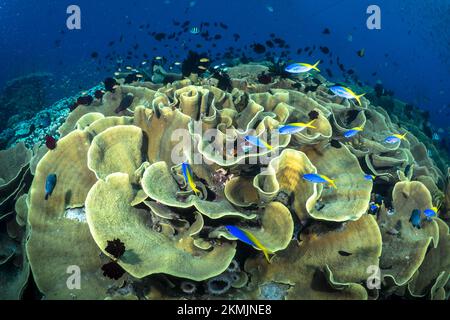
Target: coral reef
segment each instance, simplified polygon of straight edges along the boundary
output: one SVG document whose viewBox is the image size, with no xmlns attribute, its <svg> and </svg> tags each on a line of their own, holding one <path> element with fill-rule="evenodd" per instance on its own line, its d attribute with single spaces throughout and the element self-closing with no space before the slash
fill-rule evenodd
<svg viewBox="0 0 450 320">
<path fill-rule="evenodd" d="M 51 97 L 47 96 L 49 89 L 53 84 L 52 78 L 52 74 L 46 73 L 34 73 L 11 80 L 4 87 L 0 94 L 0 132 L 11 126 L 20 119 L 21 120 L 31 118 L 47 104 L 51 101 Z"/>
<path fill-rule="evenodd" d="M 68 99 L 50 125 L 41 132 L 23 138 L 30 151 L 19 138 L 8 144 L 16 146 L 0 153 L 8 169 L 0 173 L 3 213 L 0 224 L 6 231 L 0 234 L 0 273 L 7 281 L 7 297 L 20 298 L 30 270 L 39 291 L 48 299 L 364 299 L 389 298 L 399 295 L 412 298 L 444 299 L 447 295 L 449 274 L 448 252 L 450 241 L 447 223 L 450 205 L 449 174 L 445 157 L 429 157 L 425 141 L 411 130 L 406 120 L 399 125 L 385 109 L 363 97 L 361 106 L 330 94 L 327 88 L 328 82 L 323 77 L 289 78 L 272 73 L 270 81 L 260 82 L 259 76 L 270 69 L 264 65 L 237 65 L 229 70 L 231 88 L 219 89 L 217 79 L 189 74 L 188 78 L 159 86 L 149 81 L 117 79 L 118 86 L 87 105 L 78 105 L 68 114 L 68 106 L 75 99 Z M 420 230 L 410 223 L 411 211 L 439 207 L 438 216 L 421 221 Z M 66 284 L 69 266 L 79 266 L 83 276 L 81 290 L 72 291 Z M 311 121 L 315 125 L 292 135 L 279 134 L 278 128 L 286 124 Z M 304 180 L 304 174 L 321 174 L 334 181 L 336 187 Z M 230 224 L 252 237 L 253 244 L 228 231 Z M 390 135 L 406 132 L 407 138 L 390 145 L 383 141 Z M 55 149 L 45 147 L 44 131 L 58 138 Z M 114 266 L 118 280 L 104 276 L 105 264 Z M 124 251 L 116 255 L 109 247 L 113 240 L 124 245 Z M 344 132 L 356 127 L 365 128 L 354 137 L 345 138 Z M 46 200 L 49 174 L 57 177 Z M 249 144 L 249 135 L 265 141 L 260 146 Z M 272 253 L 267 262 L 261 249 Z M 96 87 L 88 92 L 92 95 L 103 87 Z"/>
</svg>

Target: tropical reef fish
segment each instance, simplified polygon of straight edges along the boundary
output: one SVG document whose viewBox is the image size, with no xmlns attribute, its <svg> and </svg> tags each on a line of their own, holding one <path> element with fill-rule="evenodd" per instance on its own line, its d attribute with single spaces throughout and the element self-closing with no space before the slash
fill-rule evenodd
<svg viewBox="0 0 450 320">
<path fill-rule="evenodd" d="M 359 133 L 359 132 L 363 131 L 363 128 L 361 127 L 355 127 L 351 129 L 346 131 L 344 134 L 345 139 L 346 138 L 350 138 L 353 137 Z"/>
<path fill-rule="evenodd" d="M 316 127 L 312 125 L 315 121 L 316 120 L 313 120 L 308 123 L 301 123 L 303 122 L 297 123 L 290 123 L 278 128 L 279 133 L 282 134 L 294 134 L 302 131 L 307 128 L 311 128 L 316 129 Z"/>
<path fill-rule="evenodd" d="M 368 174 L 365 174 L 364 177 L 366 180 L 371 181 L 375 180 L 376 176 Z"/>
<path fill-rule="evenodd" d="M 380 205 L 376 203 L 372 202 L 369 205 L 369 209 L 372 214 L 376 214 L 378 211 L 380 207 Z"/>
<path fill-rule="evenodd" d="M 410 223 L 411 221 L 412 226 L 419 229 L 421 228 L 421 211 L 417 209 L 414 209 L 411 214 L 409 221 Z"/>
<path fill-rule="evenodd" d="M 191 188 L 197 195 L 200 194 L 200 189 L 199 191 L 193 179 L 192 169 L 191 168 L 189 164 L 185 162 L 183 162 L 182 165 L 182 170 L 183 176 L 187 185 L 189 185 Z"/>
<path fill-rule="evenodd" d="M 56 174 L 49 174 L 46 179 L 45 188 L 45 200 L 48 200 L 48 197 L 51 196 L 52 193 L 56 185 L 57 179 L 57 178 Z"/>
<path fill-rule="evenodd" d="M 230 234 L 237 238 L 241 241 L 249 245 L 259 249 L 263 252 L 266 259 L 270 264 L 269 255 L 270 254 L 274 254 L 270 251 L 263 245 L 261 243 L 253 234 L 248 231 L 243 230 L 235 226 L 229 225 L 225 225 L 226 228 Z"/>
<path fill-rule="evenodd" d="M 245 136 L 244 139 L 245 140 L 250 143 L 258 147 L 267 148 L 265 149 L 272 150 L 272 146 L 268 144 L 268 143 L 256 136 L 247 135 L 249 136 Z"/>
<path fill-rule="evenodd" d="M 306 63 L 296 63 L 288 65 L 285 69 L 286 72 L 294 74 L 297 74 L 309 72 L 311 70 L 315 70 L 320 72 L 320 71 L 317 67 L 320 62 L 320 60 L 313 65 Z"/>
<path fill-rule="evenodd" d="M 134 98 L 134 96 L 130 93 L 129 93 L 122 99 L 119 105 L 115 110 L 115 112 L 116 114 L 121 112 L 125 110 L 130 107 L 133 102 Z"/>
<path fill-rule="evenodd" d="M 405 136 L 406 138 L 407 133 L 406 133 L 402 135 L 398 134 L 394 134 L 390 136 L 387 137 L 384 141 L 385 143 L 390 144 L 394 144 L 402 140 L 406 140 Z"/>
<path fill-rule="evenodd" d="M 310 182 L 317 183 L 326 183 L 330 185 L 334 188 L 337 189 L 337 187 L 334 181 L 328 177 L 327 176 L 313 173 L 309 174 L 304 174 L 303 177 L 305 180 Z"/>
<path fill-rule="evenodd" d="M 357 55 L 360 57 L 364 57 L 365 53 L 365 49 L 364 48 L 362 49 L 357 51 Z"/>
<path fill-rule="evenodd" d="M 349 88 L 341 86 L 332 86 L 334 87 L 330 87 L 330 90 L 336 95 L 343 98 L 350 99 L 355 99 L 361 107 L 361 102 L 360 98 L 364 96 L 365 94 L 358 95 L 355 93 Z"/>
<path fill-rule="evenodd" d="M 106 78 L 104 81 L 105 90 L 110 92 L 114 92 L 116 87 L 117 86 L 119 85 L 115 79 L 113 78 Z"/>
<path fill-rule="evenodd" d="M 437 207 L 433 207 L 433 208 L 424 210 L 424 213 L 428 221 L 431 221 L 433 216 L 434 218 L 437 215 L 438 209 Z"/>
</svg>

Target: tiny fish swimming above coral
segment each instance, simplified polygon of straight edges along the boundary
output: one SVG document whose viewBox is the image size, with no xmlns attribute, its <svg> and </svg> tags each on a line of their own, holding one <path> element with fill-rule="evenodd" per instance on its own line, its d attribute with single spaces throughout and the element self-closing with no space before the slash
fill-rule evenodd
<svg viewBox="0 0 450 320">
<path fill-rule="evenodd" d="M 190 305 L 212 305 L 214 300 L 232 300 L 223 306 L 240 306 L 244 317 L 272 305 L 268 300 L 450 300 L 450 107 L 448 99 L 450 84 L 450 26 L 448 0 L 410 1 L 399 10 L 398 1 L 378 0 L 375 6 L 363 1 L 324 0 L 320 1 L 115 1 L 79 1 L 71 6 L 43 0 L 38 4 L 31 1 L 0 1 L 0 62 L 0 191 L 0 300 L 146 300 L 147 315 L 151 300 L 175 300 L 184 305 L 182 315 L 193 315 Z M 53 17 L 42 18 L 49 11 Z"/>
<path fill-rule="evenodd" d="M 192 73 L 189 77 L 166 84 L 152 82 L 138 77 L 125 85 L 125 77 L 105 80 L 104 93 L 86 104 L 77 103 L 58 131 L 59 139 L 45 137 L 30 150 L 21 142 L 0 153 L 3 171 L 1 175 L 1 299 L 19 299 L 31 273 L 38 291 L 46 299 L 386 299 L 391 297 L 445 299 L 448 291 L 450 236 L 447 222 L 450 206 L 449 172 L 444 159 L 438 163 L 427 155 L 428 140 L 415 135 L 414 123 L 391 117 L 386 110 L 361 96 L 359 101 L 333 94 L 329 88 L 335 85 L 316 73 L 303 77 L 284 78 L 274 74 L 268 84 L 258 82 L 260 73 L 269 74 L 269 63 L 236 65 L 227 69 L 230 91 L 218 88 L 219 79 Z M 67 280 L 74 271 L 82 274 L 82 286 L 74 292 L 77 282 Z M 287 125 L 301 129 L 279 133 Z M 394 142 L 386 143 L 387 137 L 400 137 Z M 318 82 L 314 91 L 305 89 Z"/>
</svg>

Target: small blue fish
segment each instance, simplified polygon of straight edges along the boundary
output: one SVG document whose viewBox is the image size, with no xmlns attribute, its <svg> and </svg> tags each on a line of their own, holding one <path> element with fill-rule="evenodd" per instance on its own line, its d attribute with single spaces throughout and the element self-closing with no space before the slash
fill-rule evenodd
<svg viewBox="0 0 450 320">
<path fill-rule="evenodd" d="M 433 217 L 437 216 L 438 209 L 436 207 L 432 207 L 434 208 L 424 210 L 424 213 L 426 217 L 427 221 L 431 221 Z"/>
<path fill-rule="evenodd" d="M 244 232 L 244 231 L 237 227 L 236 226 L 226 225 L 225 227 L 227 228 L 228 232 L 241 241 L 251 246 L 256 246 L 248 237 Z"/>
<path fill-rule="evenodd" d="M 226 228 L 230 234 L 237 238 L 241 241 L 249 245 L 259 249 L 262 251 L 267 261 L 270 263 L 269 256 L 269 254 L 273 254 L 272 252 L 268 250 L 265 246 L 261 244 L 257 238 L 251 233 L 247 231 L 245 231 L 235 226 L 229 225 L 225 225 Z"/>
<path fill-rule="evenodd" d="M 410 223 L 411 221 L 412 226 L 418 229 L 421 229 L 421 211 L 417 209 L 414 209 L 411 214 L 409 221 Z"/>
<path fill-rule="evenodd" d="M 351 89 L 341 86 L 332 86 L 334 87 L 330 87 L 330 90 L 337 96 L 348 99 L 355 99 L 361 107 L 361 100 L 360 100 L 365 94 L 358 95 L 351 90 Z"/>
<path fill-rule="evenodd" d="M 294 74 L 297 74 L 309 72 L 311 70 L 315 70 L 320 72 L 320 71 L 317 67 L 320 62 L 320 60 L 313 65 L 306 63 L 295 63 L 288 65 L 285 69 L 286 72 Z"/>
<path fill-rule="evenodd" d="M 350 138 L 355 136 L 356 135 L 360 132 L 364 130 L 363 129 L 362 127 L 357 127 L 353 128 L 349 130 L 348 130 L 344 133 L 344 137 L 346 138 Z"/>
<path fill-rule="evenodd" d="M 402 140 L 406 140 L 405 136 L 406 138 L 407 133 L 406 133 L 402 135 L 398 134 L 394 134 L 385 138 L 384 142 L 388 144 L 394 144 Z"/>
<path fill-rule="evenodd" d="M 311 174 L 305 174 L 303 175 L 303 179 L 305 179 L 307 181 L 315 183 L 326 183 L 330 185 L 334 188 L 337 189 L 337 187 L 334 181 L 334 180 L 331 179 L 324 175 L 322 175 L 313 173 Z"/>
<path fill-rule="evenodd" d="M 268 150 L 272 150 L 272 146 L 258 137 L 256 136 L 246 136 L 244 137 L 245 141 L 246 141 L 256 146 L 268 149 Z"/>
<path fill-rule="evenodd" d="M 365 174 L 364 176 L 365 180 L 371 181 L 375 180 L 376 176 L 368 174 Z"/>
<path fill-rule="evenodd" d="M 48 200 L 48 197 L 51 196 L 52 193 L 56 185 L 57 179 L 57 178 L 56 174 L 49 174 L 46 179 L 45 188 L 45 200 Z"/>
<path fill-rule="evenodd" d="M 373 202 L 372 201 L 369 205 L 369 209 L 372 214 L 376 214 L 378 211 L 380 207 L 380 205 Z"/>
</svg>

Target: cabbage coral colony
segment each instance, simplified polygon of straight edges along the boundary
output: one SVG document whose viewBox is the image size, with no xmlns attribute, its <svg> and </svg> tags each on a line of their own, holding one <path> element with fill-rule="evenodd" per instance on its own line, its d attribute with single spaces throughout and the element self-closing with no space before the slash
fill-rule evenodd
<svg viewBox="0 0 450 320">
<path fill-rule="evenodd" d="M 413 123 L 400 127 L 384 109 L 362 96 L 359 104 L 330 92 L 328 82 L 321 77 L 295 79 L 271 73 L 265 65 L 245 64 L 232 67 L 215 78 L 191 75 L 182 80 L 158 84 L 145 79 L 106 79 L 103 91 L 97 91 L 94 99 L 80 98 L 59 130 L 60 138 L 57 142 L 50 137 L 31 151 L 21 144 L 0 153 L 1 207 L 0 224 L 6 232 L 1 234 L 0 276 L 1 298 L 20 298 L 31 272 L 38 289 L 46 299 L 207 299 L 216 297 L 228 299 L 373 299 L 397 296 L 411 298 L 446 299 L 448 290 L 450 237 L 447 222 L 450 201 L 448 169 L 429 157 L 425 143 L 415 136 Z M 72 291 L 67 285 L 68 266 L 78 266 L 82 276 L 81 289 Z M 425 218 L 423 212 L 436 207 L 436 216 Z M 413 210 L 420 210 L 416 226 L 411 222 Z M 386 140 L 406 132 L 404 138 Z"/>
</svg>

